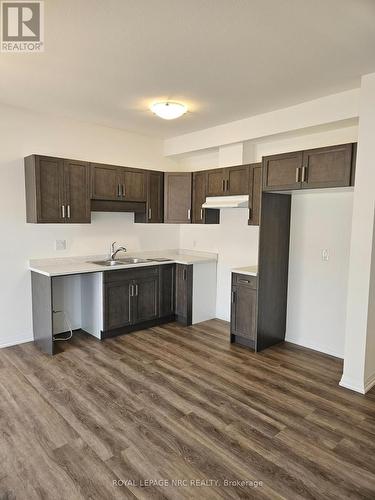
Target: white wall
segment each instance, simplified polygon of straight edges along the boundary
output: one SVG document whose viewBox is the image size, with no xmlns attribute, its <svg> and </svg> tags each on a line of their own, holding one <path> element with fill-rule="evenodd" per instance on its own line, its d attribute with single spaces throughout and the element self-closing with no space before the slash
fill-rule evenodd
<svg viewBox="0 0 375 500">
<path fill-rule="evenodd" d="M 344 353 L 347 288 L 351 227 L 353 192 L 334 192 L 330 190 L 324 193 L 296 194 L 292 196 L 288 297 L 286 340 L 336 356 L 343 357 Z M 322 260 L 322 252 L 326 248 L 329 253 L 329 261 Z"/>
<path fill-rule="evenodd" d="M 40 225 L 26 224 L 24 176 L 23 157 L 35 153 L 139 167 L 173 170 L 176 164 L 162 156 L 162 145 L 160 141 L 118 130 L 25 111 L 14 108 L 2 106 L 0 110 L 0 232 L 1 236 L 0 255 L 1 268 L 0 291 L 0 316 L 1 320 L 0 347 L 32 339 L 32 327 L 30 277 L 27 267 L 29 258 L 38 258 L 77 255 L 100 254 L 108 252 L 109 243 L 114 240 L 126 245 L 130 250 L 166 248 L 177 248 L 179 241 L 179 226 L 133 224 L 133 214 L 92 213 L 92 225 Z M 66 239 L 68 244 L 67 251 L 55 252 L 55 239 Z"/>
<path fill-rule="evenodd" d="M 351 90 L 327 96 L 293 106 L 258 115 L 198 131 L 171 138 L 165 141 L 165 154 L 169 156 L 232 144 L 292 131 L 296 131 L 325 124 L 331 124 L 358 117 L 359 113 L 359 89 Z"/>
<path fill-rule="evenodd" d="M 347 274 L 351 229 L 352 193 L 331 193 L 323 194 L 314 193 L 293 195 L 292 214 L 291 244 L 287 332 L 287 340 L 306 346 L 334 355 L 343 356 L 347 286 Z M 244 209 L 221 210 L 221 226 L 180 226 L 180 240 L 182 248 L 195 248 L 202 250 L 218 252 L 217 317 L 228 321 L 230 314 L 230 268 L 257 264 L 259 232 L 257 227 L 247 226 L 248 211 Z M 260 140 L 245 142 L 243 146 L 243 163 L 258 162 L 265 155 L 357 141 L 359 130 L 355 119 L 332 126 L 318 127 L 303 131 L 281 134 Z M 224 156 L 219 150 L 195 152 L 188 163 L 193 169 L 196 165 L 200 169 L 217 167 Z M 328 263 L 320 261 L 320 249 L 328 247 L 331 251 L 331 257 Z M 322 311 L 322 319 L 320 322 L 316 311 Z M 309 304 L 314 304 L 314 314 L 309 308 Z M 238 161 L 238 149 L 234 148 L 234 152 Z"/>
<path fill-rule="evenodd" d="M 347 310 L 344 371 L 340 384 L 360 392 L 366 392 L 375 382 L 375 262 L 374 233 L 375 181 L 374 148 L 375 124 L 375 73 L 362 77 L 361 90 L 358 153 L 354 195 L 351 242 Z"/>
<path fill-rule="evenodd" d="M 248 226 L 248 209 L 226 209 L 221 211 L 221 218 L 220 225 L 181 225 L 180 232 L 180 248 L 195 249 L 202 251 L 218 252 L 217 277 L 216 308 L 216 313 L 218 318 L 228 321 L 230 317 L 230 291 L 231 269 L 235 267 L 247 266 L 252 264 L 256 265 L 258 260 L 258 242 L 259 228 L 255 226 Z"/>
</svg>

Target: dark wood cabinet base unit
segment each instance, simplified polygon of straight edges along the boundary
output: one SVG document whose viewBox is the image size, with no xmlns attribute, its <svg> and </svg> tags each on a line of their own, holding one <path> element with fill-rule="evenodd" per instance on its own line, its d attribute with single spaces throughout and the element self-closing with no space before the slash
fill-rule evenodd
<svg viewBox="0 0 375 500">
<path fill-rule="evenodd" d="M 193 285 L 193 265 L 176 264 L 175 293 L 175 309 L 176 321 L 177 321 L 189 327 L 192 323 L 192 307 Z"/>
<path fill-rule="evenodd" d="M 231 306 L 231 322 L 230 324 L 231 342 L 238 343 L 256 349 L 257 325 L 257 276 L 244 275 L 236 273 L 232 273 Z"/>
<path fill-rule="evenodd" d="M 259 261 L 257 277 L 232 273 L 231 327 L 231 341 L 255 350 L 260 351 L 285 339 L 287 304 L 289 250 L 291 194 L 263 193 L 259 242 Z"/>
<path fill-rule="evenodd" d="M 32 305 L 33 327 L 34 342 L 43 352 L 50 355 L 54 354 L 53 329 L 52 295 L 52 278 L 46 276 L 35 272 L 31 272 Z"/>
<path fill-rule="evenodd" d="M 259 242 L 258 291 L 257 334 L 257 351 L 261 350 L 285 339 L 287 304 L 288 274 L 289 256 L 290 224 L 291 195 L 286 194 L 263 193 L 262 200 L 261 220 Z"/>
</svg>

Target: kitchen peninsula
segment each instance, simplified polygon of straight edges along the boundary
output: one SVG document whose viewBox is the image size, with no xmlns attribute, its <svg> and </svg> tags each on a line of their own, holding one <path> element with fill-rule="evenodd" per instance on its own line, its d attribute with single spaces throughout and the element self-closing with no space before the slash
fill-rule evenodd
<svg viewBox="0 0 375 500">
<path fill-rule="evenodd" d="M 155 252 L 137 252 L 135 260 L 140 260 L 140 263 L 120 263 L 113 267 L 109 267 L 94 263 L 106 257 L 100 256 L 92 256 L 52 259 L 30 260 L 29 267 L 32 279 L 33 324 L 34 341 L 46 354 L 55 354 L 57 344 L 54 340 L 54 316 L 60 312 L 78 316 L 73 329 L 80 328 L 99 339 L 103 339 L 176 320 L 186 326 L 214 318 L 216 305 L 216 272 L 217 254 L 182 250 L 167 250 Z M 80 295 L 79 306 L 75 311 L 65 311 L 64 299 L 68 294 L 74 278 L 75 293 Z"/>
</svg>

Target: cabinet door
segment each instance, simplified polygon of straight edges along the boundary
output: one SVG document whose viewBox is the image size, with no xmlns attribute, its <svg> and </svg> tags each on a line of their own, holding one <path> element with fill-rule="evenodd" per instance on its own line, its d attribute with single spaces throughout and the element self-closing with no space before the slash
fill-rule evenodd
<svg viewBox="0 0 375 500">
<path fill-rule="evenodd" d="M 159 281 L 158 276 L 154 277 L 148 277 L 137 279 L 134 283 L 134 293 L 132 307 L 132 324 L 142 323 L 157 318 L 159 313 Z"/>
<path fill-rule="evenodd" d="M 163 213 L 164 191 L 164 176 L 163 172 L 154 172 L 150 171 L 148 174 L 148 190 L 147 213 L 147 221 L 150 223 L 163 223 Z"/>
<path fill-rule="evenodd" d="M 131 293 L 132 281 L 130 280 L 123 280 L 123 281 L 107 283 L 105 284 L 104 293 L 104 329 L 109 330 L 123 327 L 131 324 Z"/>
<path fill-rule="evenodd" d="M 248 225 L 260 225 L 260 210 L 261 206 L 262 186 L 262 164 L 260 163 L 250 165 L 249 170 L 249 216 Z"/>
<path fill-rule="evenodd" d="M 230 195 L 248 195 L 249 171 L 249 165 L 241 165 L 227 168 L 226 171 L 225 190 L 225 194 Z"/>
<path fill-rule="evenodd" d="M 270 156 L 263 158 L 263 190 L 267 191 L 278 190 L 284 190 L 301 189 L 302 157 L 302 151 Z"/>
<path fill-rule="evenodd" d="M 164 192 L 164 223 L 191 223 L 191 204 L 192 182 L 192 173 L 176 173 L 168 172 L 164 174 L 164 183 L 165 187 Z"/>
<path fill-rule="evenodd" d="M 177 321 L 178 321 L 188 326 L 192 324 L 192 300 L 193 270 L 193 266 L 191 265 L 176 264 L 176 275 L 175 298 L 175 312 Z"/>
<path fill-rule="evenodd" d="M 44 157 L 36 157 L 36 193 L 37 215 L 37 222 L 48 223 L 54 223 L 65 222 L 63 207 L 64 202 L 63 181 L 63 160 L 58 158 Z"/>
<path fill-rule="evenodd" d="M 204 223 L 204 210 L 202 206 L 206 199 L 206 171 L 200 172 L 193 172 L 193 182 L 192 205 L 192 222 L 198 224 Z"/>
<path fill-rule="evenodd" d="M 225 194 L 226 182 L 226 170 L 222 168 L 220 169 L 207 170 L 207 196 L 219 196 Z"/>
<path fill-rule="evenodd" d="M 232 286 L 231 320 L 231 334 L 243 337 L 255 341 L 256 337 L 256 316 L 257 312 L 256 308 L 257 296 L 257 290 L 247 286 L 238 285 L 236 286 Z"/>
<path fill-rule="evenodd" d="M 100 200 L 117 200 L 121 199 L 121 184 L 122 180 L 120 173 L 122 168 L 114 166 L 97 164 L 92 164 L 92 198 Z"/>
<path fill-rule="evenodd" d="M 123 200 L 129 201 L 142 202 L 146 201 L 146 171 L 138 169 L 124 169 L 124 168 L 120 170 L 121 174 L 121 178 L 120 182 L 121 186 L 121 196 Z"/>
<path fill-rule="evenodd" d="M 165 317 L 170 316 L 174 314 L 174 292 L 175 288 L 174 284 L 175 280 L 175 264 L 164 264 L 159 266 L 159 317 Z"/>
<path fill-rule="evenodd" d="M 313 188 L 323 188 L 349 186 L 351 185 L 352 160 L 353 146 L 351 143 L 342 145 L 309 150 L 303 152 L 303 160 L 302 187 L 306 189 Z"/>
<path fill-rule="evenodd" d="M 64 160 L 64 186 L 66 214 L 66 222 L 73 223 L 91 223 L 90 198 L 90 171 L 88 163 L 71 160 Z"/>
</svg>

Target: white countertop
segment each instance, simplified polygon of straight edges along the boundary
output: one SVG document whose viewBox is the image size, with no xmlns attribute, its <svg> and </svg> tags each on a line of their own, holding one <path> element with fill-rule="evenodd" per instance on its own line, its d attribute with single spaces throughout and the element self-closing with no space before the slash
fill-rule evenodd
<svg viewBox="0 0 375 500">
<path fill-rule="evenodd" d="M 117 265 L 113 267 L 106 267 L 101 265 L 90 263 L 93 261 L 104 260 L 108 258 L 108 255 L 95 255 L 75 257 L 50 258 L 46 259 L 33 259 L 29 261 L 29 270 L 51 277 L 56 276 L 112 271 L 131 268 L 160 265 L 175 263 L 183 264 L 187 265 L 217 261 L 217 253 L 203 252 L 179 249 L 177 250 L 170 250 L 139 252 L 129 252 L 118 257 L 135 257 L 147 259 L 158 258 L 166 258 L 171 260 L 161 262 L 151 261 L 146 263 Z"/>
<path fill-rule="evenodd" d="M 233 274 L 234 273 L 238 273 L 246 275 L 257 276 L 258 272 L 258 266 L 246 266 L 248 267 L 235 268 L 231 270 Z"/>
</svg>

